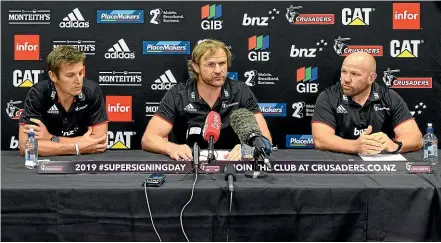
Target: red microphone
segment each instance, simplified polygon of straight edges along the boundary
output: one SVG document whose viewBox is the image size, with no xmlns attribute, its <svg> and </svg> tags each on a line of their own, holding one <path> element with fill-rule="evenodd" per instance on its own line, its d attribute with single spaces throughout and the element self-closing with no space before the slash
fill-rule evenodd
<svg viewBox="0 0 441 243">
<path fill-rule="evenodd" d="M 217 112 L 213 111 L 211 111 L 207 116 L 204 126 L 203 133 L 203 137 L 208 143 L 208 161 L 209 163 L 214 160 L 215 160 L 214 155 L 214 143 L 219 139 L 221 127 L 221 120 L 220 116 Z"/>
</svg>

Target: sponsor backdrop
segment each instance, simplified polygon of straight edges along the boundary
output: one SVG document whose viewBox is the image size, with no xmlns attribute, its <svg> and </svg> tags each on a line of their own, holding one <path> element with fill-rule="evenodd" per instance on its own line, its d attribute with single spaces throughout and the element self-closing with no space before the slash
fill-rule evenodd
<svg viewBox="0 0 441 243">
<path fill-rule="evenodd" d="M 45 59 L 49 52 L 58 45 L 73 45 L 87 54 L 86 77 L 99 83 L 105 96 L 106 108 L 110 119 L 108 136 L 110 149 L 140 149 L 140 141 L 146 125 L 158 107 L 158 103 L 169 88 L 187 79 L 186 61 L 194 45 L 200 40 L 207 38 L 216 38 L 226 42 L 234 54 L 229 76 L 250 86 L 258 99 L 260 107 L 269 125 L 275 145 L 281 148 L 314 148 L 311 133 L 310 123 L 316 99 L 320 92 L 338 81 L 341 63 L 348 53 L 359 51 L 371 52 L 377 59 L 377 81 L 386 83 L 403 97 L 424 134 L 427 122 L 433 122 L 437 136 L 441 137 L 441 91 L 440 85 L 441 45 L 439 36 L 441 13 L 438 3 L 430 2 L 294 2 L 180 2 L 65 2 L 61 5 L 56 2 L 2 2 L 2 128 L 2 150 L 17 149 L 18 119 L 22 111 L 24 98 L 32 85 L 47 78 Z"/>
</svg>

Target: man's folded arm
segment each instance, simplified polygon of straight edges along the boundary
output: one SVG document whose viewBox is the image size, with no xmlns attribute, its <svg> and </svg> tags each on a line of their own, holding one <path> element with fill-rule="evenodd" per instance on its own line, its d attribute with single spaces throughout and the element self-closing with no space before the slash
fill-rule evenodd
<svg viewBox="0 0 441 243">
<path fill-rule="evenodd" d="M 106 111 L 105 104 L 101 89 L 97 86 L 95 93 L 96 96 L 93 103 L 90 107 L 90 112 L 88 118 L 88 123 L 92 130 L 90 137 L 94 139 L 98 139 L 106 135 L 107 137 L 108 127 L 108 116 Z M 84 136 L 78 136 L 76 137 L 60 137 L 60 143 L 78 143 Z M 107 144 L 107 139 L 103 142 Z M 82 152 L 80 149 L 80 153 Z M 94 151 L 97 152 L 99 151 Z"/>
<path fill-rule="evenodd" d="M 38 148 L 39 156 L 45 156 L 68 155 L 76 155 L 77 153 L 75 143 L 77 143 L 80 154 L 86 153 L 82 149 L 81 139 L 83 139 L 83 136 L 71 137 L 65 137 L 59 136 L 59 142 L 53 142 L 49 140 L 38 140 Z M 108 123 L 104 121 L 104 123 L 91 126 L 92 131 L 90 137 L 94 139 L 100 138 L 107 134 L 108 127 Z M 25 124 L 20 124 L 19 129 L 19 151 L 22 156 L 24 155 L 24 144 L 28 137 L 28 133 L 24 132 L 25 128 Z M 103 151 L 98 151 L 90 152 L 89 149 L 87 153 L 98 153 Z M 107 140 L 102 141 L 107 145 Z M 89 142 L 86 143 L 89 145 Z"/>
<path fill-rule="evenodd" d="M 102 122 L 104 123 L 93 125 L 91 126 L 92 130 L 91 137 L 94 138 L 99 138 L 105 135 L 107 135 L 108 127 L 108 122 Z M 79 142 L 82 138 L 83 136 L 70 137 L 66 137 L 60 136 L 59 139 L 60 139 L 60 143 L 72 143 Z"/>
<path fill-rule="evenodd" d="M 61 142 L 60 140 L 60 143 L 53 142 L 49 140 L 39 140 L 38 143 L 38 152 L 39 156 L 45 156 L 68 155 L 74 155 L 76 154 L 76 150 L 74 142 Z M 24 156 L 25 150 L 25 141 L 26 141 L 28 137 L 27 133 L 24 132 L 25 128 L 24 124 L 20 124 L 19 127 L 19 147 L 20 155 Z"/>
</svg>

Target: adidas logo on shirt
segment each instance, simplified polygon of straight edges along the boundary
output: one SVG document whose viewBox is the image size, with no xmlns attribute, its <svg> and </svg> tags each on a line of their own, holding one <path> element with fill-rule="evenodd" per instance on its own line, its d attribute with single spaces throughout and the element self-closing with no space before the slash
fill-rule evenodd
<svg viewBox="0 0 441 243">
<path fill-rule="evenodd" d="M 135 53 L 130 51 L 124 39 L 120 39 L 117 43 L 112 46 L 114 47 L 109 48 L 107 53 L 105 53 L 105 58 L 108 59 L 134 59 L 135 57 Z"/>
<path fill-rule="evenodd" d="M 168 70 L 164 72 L 166 73 L 162 75 L 161 74 L 160 78 L 155 80 L 154 82 L 155 83 L 151 85 L 152 90 L 168 90 L 174 85 L 178 83 L 170 70 Z"/>
<path fill-rule="evenodd" d="M 59 114 L 59 111 L 56 105 L 54 104 L 52 107 L 51 106 L 47 112 L 49 114 Z"/>
<path fill-rule="evenodd" d="M 344 113 L 347 113 L 347 110 L 341 105 L 340 104 L 337 108 L 337 113 L 342 113 L 340 114 Z"/>
<path fill-rule="evenodd" d="M 75 9 L 64 18 L 63 19 L 61 23 L 60 21 L 59 27 L 62 28 L 89 28 L 89 21 L 86 21 L 77 7 Z"/>
<path fill-rule="evenodd" d="M 197 111 L 191 103 L 189 104 L 183 108 L 185 109 L 183 110 L 190 112 L 196 112 Z"/>
</svg>

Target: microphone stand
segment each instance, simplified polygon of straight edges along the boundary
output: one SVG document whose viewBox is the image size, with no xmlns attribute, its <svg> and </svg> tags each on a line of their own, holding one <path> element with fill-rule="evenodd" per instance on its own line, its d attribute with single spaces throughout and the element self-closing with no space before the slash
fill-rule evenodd
<svg viewBox="0 0 441 243">
<path fill-rule="evenodd" d="M 200 148 L 199 147 L 197 143 L 198 142 L 195 142 L 193 148 L 193 161 L 194 161 L 192 169 L 183 176 L 180 180 L 181 181 L 188 175 L 192 172 L 194 171 L 194 173 L 199 174 L 199 170 L 203 172 L 208 176 L 212 178 L 214 180 L 216 180 L 217 179 L 207 173 L 206 171 L 200 168 L 199 157 Z"/>
<path fill-rule="evenodd" d="M 268 176 L 268 172 L 262 171 L 258 168 L 259 157 L 263 160 L 263 164 L 267 166 L 269 170 L 272 170 L 270 160 L 268 156 L 265 152 L 263 148 L 260 152 L 260 150 L 254 146 L 254 161 L 252 171 L 248 171 L 244 173 L 246 177 L 255 179 L 258 178 L 265 178 Z M 253 133 L 251 134 L 250 134 L 249 138 L 250 142 L 253 138 L 254 140 L 253 144 L 257 141 L 254 139 L 262 139 L 260 134 Z M 259 141 L 262 142 L 263 140 Z M 262 146 L 257 146 L 260 147 Z"/>
<path fill-rule="evenodd" d="M 259 152 L 255 149 L 254 154 L 254 162 L 252 166 L 252 171 L 246 171 L 245 173 L 245 177 L 256 179 L 265 178 L 268 176 L 268 173 L 264 171 L 261 171 L 258 167 L 259 157 L 261 157 L 265 160 L 269 160 L 268 158 L 264 158 L 267 156 L 264 156 Z"/>
</svg>

